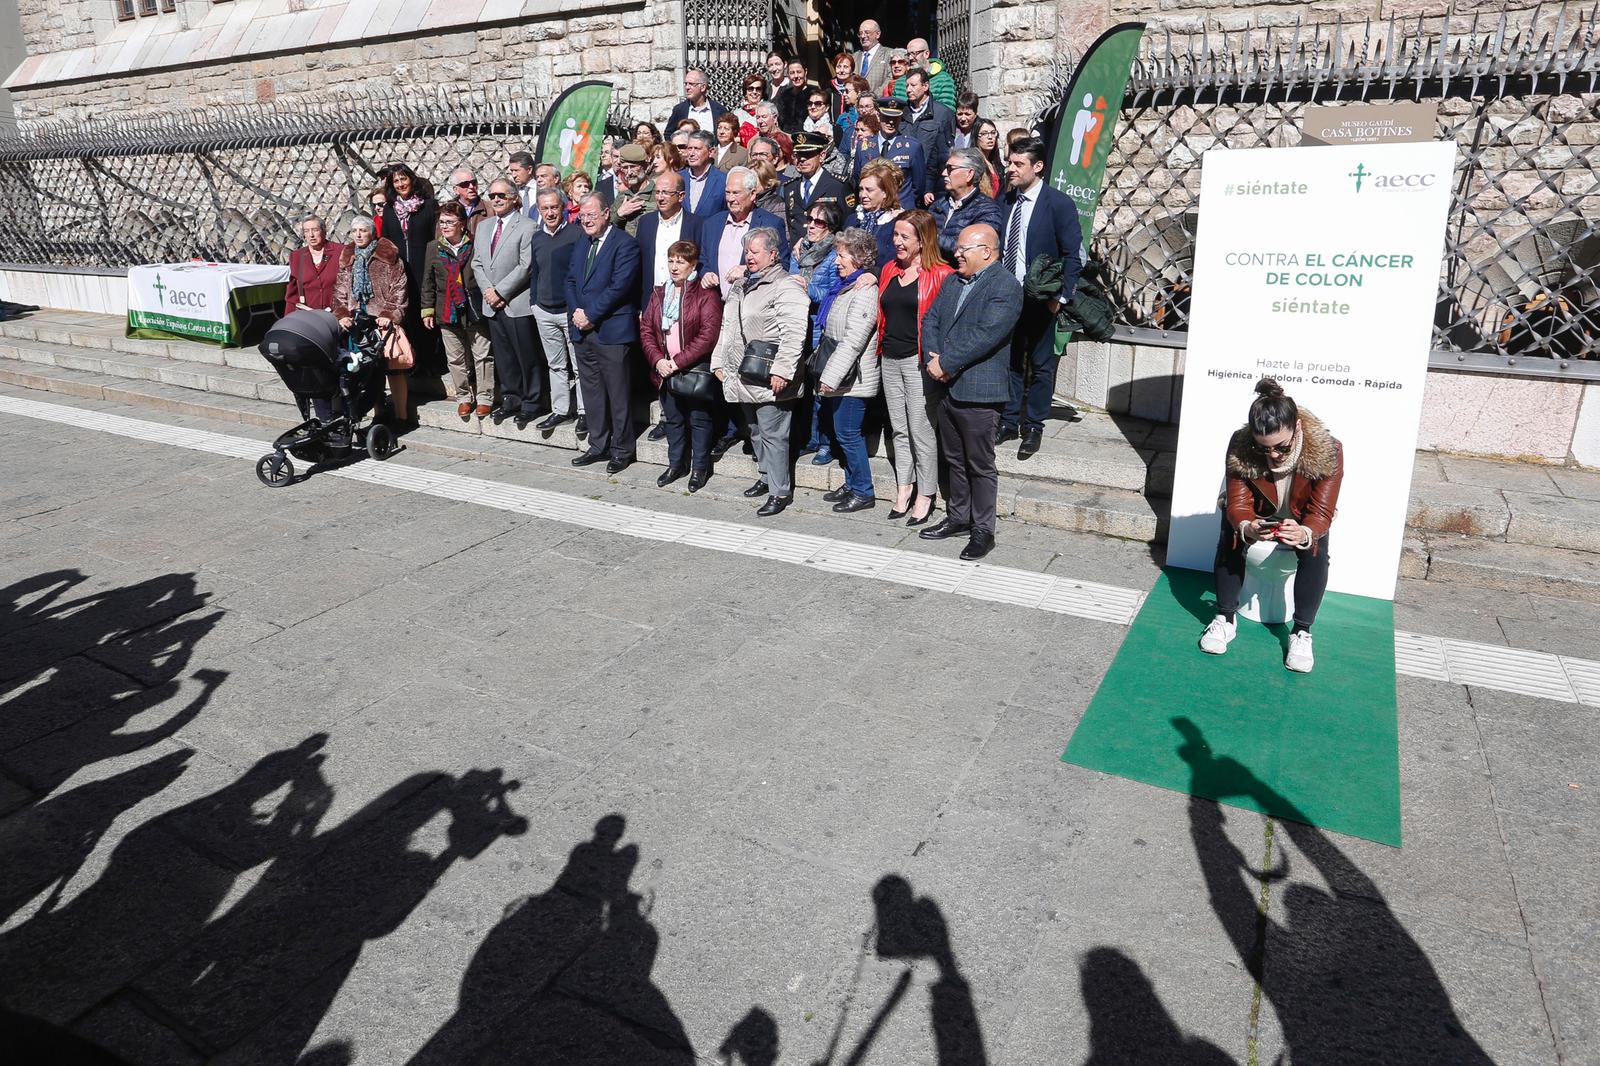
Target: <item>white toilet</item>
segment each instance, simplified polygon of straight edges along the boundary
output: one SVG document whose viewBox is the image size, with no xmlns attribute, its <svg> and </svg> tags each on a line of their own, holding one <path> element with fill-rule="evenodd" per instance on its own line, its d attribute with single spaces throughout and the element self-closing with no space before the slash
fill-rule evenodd
<svg viewBox="0 0 1600 1066">
<path fill-rule="evenodd" d="M 1261 540 L 1250 546 L 1246 553 L 1246 570 L 1240 597 L 1238 614 L 1249 620 L 1270 625 L 1290 622 L 1293 611 L 1293 593 L 1297 567 L 1297 556 L 1294 549 L 1270 540 Z"/>
</svg>

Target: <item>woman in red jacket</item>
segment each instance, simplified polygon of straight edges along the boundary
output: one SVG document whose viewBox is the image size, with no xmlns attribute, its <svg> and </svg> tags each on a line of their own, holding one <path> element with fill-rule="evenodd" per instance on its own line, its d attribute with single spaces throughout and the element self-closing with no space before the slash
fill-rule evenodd
<svg viewBox="0 0 1600 1066">
<path fill-rule="evenodd" d="M 654 385 L 661 396 L 669 453 L 668 468 L 657 480 L 663 487 L 689 474 L 688 490 L 693 494 L 707 483 L 711 472 L 712 410 L 722 387 L 710 373 L 686 373 L 709 358 L 720 335 L 723 306 L 718 289 L 707 289 L 695 283 L 701 251 L 693 241 L 677 241 L 667 249 L 669 281 L 655 288 L 641 319 L 641 341 Z M 703 387 L 704 397 L 686 388 L 674 389 L 673 378 L 680 377 L 680 386 L 692 382 Z"/>
<path fill-rule="evenodd" d="M 938 449 L 935 429 L 937 408 L 944 390 L 924 373 L 921 343 L 921 323 L 952 270 L 941 258 L 936 224 L 929 213 L 919 209 L 900 213 L 893 224 L 894 260 L 883 269 L 880 281 L 879 344 L 882 383 L 892 434 L 893 463 L 898 487 L 896 503 L 887 518 L 897 520 L 911 513 L 907 526 L 920 526 L 929 520 L 937 490 Z"/>
<path fill-rule="evenodd" d="M 1293 619 L 1285 665 L 1290 671 L 1311 672 L 1313 665 L 1311 628 L 1327 586 L 1329 529 L 1335 515 L 1343 474 L 1341 445 L 1320 420 L 1296 404 L 1273 378 L 1258 381 L 1247 421 L 1231 438 L 1226 457 L 1226 506 L 1215 562 L 1217 613 L 1199 640 L 1202 651 L 1222 655 L 1238 630 L 1234 619 L 1245 574 L 1247 549 L 1258 541 L 1272 541 L 1292 548 L 1297 556 Z"/>
</svg>

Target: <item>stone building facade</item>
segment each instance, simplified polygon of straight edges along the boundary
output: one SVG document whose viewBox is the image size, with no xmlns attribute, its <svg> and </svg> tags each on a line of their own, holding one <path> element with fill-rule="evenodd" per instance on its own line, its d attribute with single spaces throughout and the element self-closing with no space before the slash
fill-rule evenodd
<svg viewBox="0 0 1600 1066">
<path fill-rule="evenodd" d="M 113 120 L 195 107 L 288 100 L 333 91 L 357 94 L 390 88 L 427 93 L 504 85 L 543 101 L 580 76 L 612 79 L 630 115 L 661 121 L 679 96 L 685 60 L 685 6 L 716 0 L 628 0 L 580 5 L 564 0 L 18 0 L 27 56 L 7 80 L 20 120 L 39 123 Z M 1157 29 L 1191 32 L 1203 24 L 1218 28 L 1367 19 L 1444 8 L 1439 0 L 1292 0 L 1286 3 L 1221 0 L 1159 0 L 1153 9 L 1141 0 L 965 0 L 972 88 L 986 100 L 984 111 L 1004 127 L 1023 124 L 1036 112 L 1053 64 L 1118 21 L 1141 17 Z M 806 0 L 805 8 L 814 27 L 827 0 Z M 833 14 L 850 25 L 855 20 L 841 3 Z"/>
</svg>

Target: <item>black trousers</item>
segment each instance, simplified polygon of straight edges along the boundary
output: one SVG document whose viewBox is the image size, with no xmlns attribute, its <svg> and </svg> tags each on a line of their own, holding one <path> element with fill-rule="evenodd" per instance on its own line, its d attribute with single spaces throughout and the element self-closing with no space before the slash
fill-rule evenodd
<svg viewBox="0 0 1600 1066">
<path fill-rule="evenodd" d="M 1009 369 L 1011 394 L 1001 421 L 1007 428 L 1041 428 L 1051 410 L 1058 363 L 1054 352 L 1055 317 L 1049 313 L 1048 302 L 1027 299 L 1013 335 Z"/>
<path fill-rule="evenodd" d="M 632 427 L 630 384 L 630 344 L 600 344 L 590 334 L 584 337 L 576 347 L 577 372 L 583 396 L 588 434 L 588 447 L 591 453 L 609 454 L 614 458 L 632 457 L 635 452 L 635 434 Z"/>
<path fill-rule="evenodd" d="M 968 404 L 946 397 L 941 405 L 938 420 L 940 453 L 948 468 L 948 484 L 947 513 L 950 520 L 993 535 L 995 529 L 998 491 L 994 436 L 1001 417 L 1000 405 Z"/>
<path fill-rule="evenodd" d="M 664 386 L 660 393 L 668 445 L 669 466 L 674 469 L 688 467 L 694 470 L 708 470 L 711 465 L 710 455 L 713 432 L 713 418 L 708 404 L 675 395 Z"/>
<path fill-rule="evenodd" d="M 534 319 L 531 315 L 513 318 L 503 308 L 488 319 L 492 359 L 501 396 L 501 408 L 507 415 L 531 417 L 539 412 L 544 400 L 545 369 Z"/>
<path fill-rule="evenodd" d="M 1293 621 L 1298 625 L 1309 629 L 1314 622 L 1327 587 L 1329 568 L 1329 535 L 1325 534 L 1308 548 L 1296 549 L 1297 567 L 1294 589 Z M 1214 575 L 1218 612 L 1231 613 L 1237 610 L 1246 570 L 1246 553 L 1248 546 L 1224 515 L 1214 565 Z"/>
</svg>

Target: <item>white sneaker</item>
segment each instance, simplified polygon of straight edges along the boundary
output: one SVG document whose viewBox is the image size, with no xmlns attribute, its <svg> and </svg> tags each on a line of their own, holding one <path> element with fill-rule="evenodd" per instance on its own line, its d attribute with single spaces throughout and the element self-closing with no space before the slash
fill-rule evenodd
<svg viewBox="0 0 1600 1066">
<path fill-rule="evenodd" d="M 1211 620 L 1199 641 L 1200 649 L 1208 654 L 1217 655 L 1225 654 L 1229 643 L 1235 638 L 1237 631 L 1237 624 L 1227 620 L 1219 613 Z"/>
<path fill-rule="evenodd" d="M 1285 663 L 1287 669 L 1294 672 L 1307 673 L 1312 671 L 1314 663 L 1312 644 L 1312 634 L 1308 631 L 1291 632 Z"/>
</svg>

